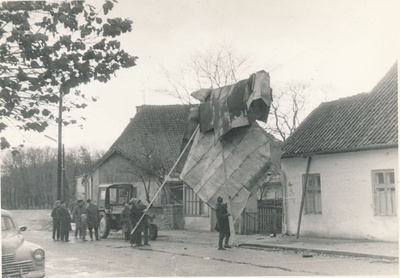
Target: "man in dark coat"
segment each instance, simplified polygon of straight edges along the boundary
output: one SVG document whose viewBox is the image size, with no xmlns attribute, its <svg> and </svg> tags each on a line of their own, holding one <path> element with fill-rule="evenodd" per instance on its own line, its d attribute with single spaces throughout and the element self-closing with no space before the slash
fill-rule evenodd
<svg viewBox="0 0 400 278">
<path fill-rule="evenodd" d="M 98 207 L 94 204 L 92 203 L 90 199 L 87 200 L 88 205 L 87 210 L 86 208 L 88 219 L 88 224 L 89 234 L 92 241 L 93 241 L 93 235 L 92 231 L 94 228 L 96 242 L 97 241 L 100 241 L 98 231 L 100 220 L 100 213 Z"/>
<path fill-rule="evenodd" d="M 58 211 L 61 205 L 59 200 L 58 199 L 55 203 L 55 206 L 52 211 L 51 216 L 53 219 L 53 226 L 52 237 L 54 241 L 56 241 L 60 240 L 60 220 L 58 215 Z"/>
<path fill-rule="evenodd" d="M 219 233 L 218 251 L 219 250 L 227 250 L 224 248 L 230 248 L 232 247 L 228 245 L 230 234 L 229 220 L 228 218 L 230 215 L 227 210 L 227 205 L 223 203 L 223 198 L 218 196 L 217 201 L 216 210 L 217 226 Z M 225 237 L 225 244 L 223 248 L 223 241 Z"/>
<path fill-rule="evenodd" d="M 132 227 L 133 230 L 137 224 L 137 226 L 135 230 L 131 235 L 130 241 L 131 245 L 131 247 L 142 246 L 141 236 L 142 228 L 142 223 L 138 223 L 141 217 L 142 213 L 138 207 L 138 203 L 136 199 L 132 198 L 130 201 L 131 206 L 130 215 L 130 216 Z"/>
<path fill-rule="evenodd" d="M 61 206 L 58 211 L 58 216 L 60 220 L 61 226 L 60 224 L 61 234 L 61 241 L 69 242 L 69 233 L 71 229 L 71 222 L 72 220 L 71 215 L 68 209 L 67 209 L 65 201 L 61 201 Z"/>
</svg>

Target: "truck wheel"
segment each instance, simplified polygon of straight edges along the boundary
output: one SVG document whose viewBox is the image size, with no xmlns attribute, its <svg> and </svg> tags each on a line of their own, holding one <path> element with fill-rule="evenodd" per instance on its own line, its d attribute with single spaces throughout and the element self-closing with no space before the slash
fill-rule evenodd
<svg viewBox="0 0 400 278">
<path fill-rule="evenodd" d="M 156 239 L 158 235 L 158 227 L 154 224 L 150 224 L 149 238 L 152 240 L 156 240 Z"/>
<path fill-rule="evenodd" d="M 110 230 L 110 220 L 108 216 L 104 213 L 100 213 L 100 218 L 101 216 L 99 227 L 99 236 L 104 239 L 105 237 L 106 239 L 109 234 Z"/>
</svg>

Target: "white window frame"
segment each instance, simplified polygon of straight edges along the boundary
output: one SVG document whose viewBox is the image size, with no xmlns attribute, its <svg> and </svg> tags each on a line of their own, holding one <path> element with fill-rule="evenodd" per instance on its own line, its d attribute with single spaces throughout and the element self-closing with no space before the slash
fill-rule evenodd
<svg viewBox="0 0 400 278">
<path fill-rule="evenodd" d="M 304 213 L 307 214 L 322 214 L 322 210 L 321 189 L 321 179 L 320 174 L 309 174 L 307 183 L 306 187 L 305 206 Z M 304 182 L 307 174 L 303 174 L 302 179 L 304 184 Z"/>
<path fill-rule="evenodd" d="M 184 192 L 183 192 L 184 214 L 186 216 L 208 216 L 209 214 L 207 205 L 199 198 L 191 188 L 185 185 L 183 187 Z"/>
<path fill-rule="evenodd" d="M 385 169 L 383 170 L 372 170 L 371 173 L 372 179 L 372 183 L 374 215 L 377 216 L 396 216 L 397 214 L 396 182 L 394 169 Z"/>
</svg>

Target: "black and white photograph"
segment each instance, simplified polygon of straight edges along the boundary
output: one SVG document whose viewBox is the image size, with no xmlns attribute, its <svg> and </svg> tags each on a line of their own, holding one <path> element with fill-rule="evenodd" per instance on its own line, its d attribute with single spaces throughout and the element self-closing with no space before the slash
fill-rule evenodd
<svg viewBox="0 0 400 278">
<path fill-rule="evenodd" d="M 85 0 L 0 1 L 0 80 L 1 264 L 2 278 L 81 277 L 289 277 L 293 276 L 398 277 L 399 271 L 398 57 L 400 46 L 400 2 L 396 0 Z"/>
</svg>

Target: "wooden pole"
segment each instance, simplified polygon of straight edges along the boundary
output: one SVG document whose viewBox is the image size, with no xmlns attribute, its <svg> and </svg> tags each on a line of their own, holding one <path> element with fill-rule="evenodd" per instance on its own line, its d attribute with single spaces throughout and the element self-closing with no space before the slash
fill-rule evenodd
<svg viewBox="0 0 400 278">
<path fill-rule="evenodd" d="M 306 188 L 308 181 L 309 171 L 312 157 L 310 156 L 309 155 L 307 162 L 306 173 L 305 178 L 303 182 L 302 191 L 301 205 L 300 206 L 299 216 L 297 230 L 297 234 L 296 239 L 298 239 L 299 238 L 300 228 L 301 223 L 302 215 L 304 204 L 306 192 Z"/>
<path fill-rule="evenodd" d="M 132 228 L 131 234 L 133 234 L 144 217 L 147 211 L 151 206 L 155 200 L 156 197 L 159 193 L 165 184 L 167 179 L 171 174 L 175 168 L 185 152 L 188 147 L 199 129 L 199 124 L 196 129 L 193 133 L 191 137 L 183 150 L 177 159 L 175 163 L 164 180 L 160 187 L 156 193 L 153 197 L 151 201 L 148 205 L 146 209 L 144 211 L 141 217 L 133 229 Z"/>
<path fill-rule="evenodd" d="M 230 215 L 228 218 L 230 231 L 231 237 L 230 235 L 229 244 L 232 245 L 233 245 L 235 241 L 235 233 L 233 219 L 231 207 L 231 196 L 228 196 L 227 209 L 227 210 Z M 224 148 L 222 142 L 223 141 L 220 141 L 221 149 L 222 160 L 223 166 L 225 182 L 227 179 L 227 171 L 225 161 Z"/>
<path fill-rule="evenodd" d="M 231 235 L 228 243 L 231 245 L 233 245 L 235 242 L 235 233 L 233 219 L 231 207 L 231 196 L 229 196 L 229 200 L 227 208 L 228 212 L 231 215 L 228 218 L 229 222 L 230 232 Z"/>
<path fill-rule="evenodd" d="M 60 200 L 62 199 L 62 110 L 63 94 L 60 90 L 59 102 L 59 106 L 58 129 L 58 154 L 57 173 L 57 199 Z"/>
</svg>

